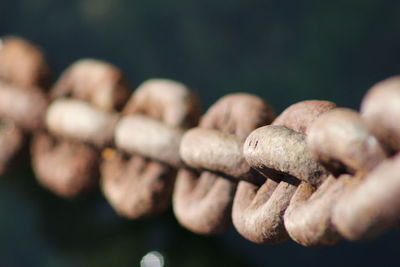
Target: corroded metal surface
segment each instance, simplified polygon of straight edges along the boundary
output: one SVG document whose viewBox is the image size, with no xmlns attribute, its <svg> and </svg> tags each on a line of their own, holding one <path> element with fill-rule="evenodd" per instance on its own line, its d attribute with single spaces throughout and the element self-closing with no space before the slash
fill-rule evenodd
<svg viewBox="0 0 400 267">
<path fill-rule="evenodd" d="M 78 61 L 65 71 L 47 95 L 40 89 L 45 86 L 49 71 L 43 53 L 34 45 L 18 37 L 6 37 L 0 48 L 0 174 L 7 170 L 29 136 L 33 135 L 31 146 L 32 165 L 39 183 L 62 197 L 75 197 L 94 188 L 99 183 L 105 196 L 117 213 L 130 218 L 139 218 L 155 215 L 165 210 L 172 200 L 174 212 L 179 223 L 193 232 L 204 234 L 216 234 L 224 231 L 233 223 L 238 232 L 251 241 L 262 244 L 275 244 L 290 238 L 302 245 L 315 247 L 335 244 L 342 239 L 359 240 L 373 237 L 398 224 L 400 209 L 400 123 L 400 76 L 392 77 L 372 87 L 363 100 L 360 112 L 338 107 L 332 102 L 316 100 L 302 101 L 287 108 L 276 118 L 271 106 L 256 96 L 243 93 L 227 95 L 210 107 L 199 122 L 200 108 L 196 95 L 185 84 L 165 79 L 152 79 L 145 82 L 128 98 L 129 87 L 125 77 L 117 67 L 103 61 L 88 59 Z"/>
</svg>

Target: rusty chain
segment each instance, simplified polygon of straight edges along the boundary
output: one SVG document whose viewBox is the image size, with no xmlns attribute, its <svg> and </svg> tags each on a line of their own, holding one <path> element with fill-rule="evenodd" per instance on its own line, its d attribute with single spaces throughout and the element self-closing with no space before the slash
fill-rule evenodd
<svg viewBox="0 0 400 267">
<path fill-rule="evenodd" d="M 241 235 L 251 241 L 262 244 L 275 244 L 290 238 L 305 246 L 323 246 L 335 244 L 342 239 L 359 240 L 374 237 L 398 223 L 400 214 L 400 123 L 400 76 L 390 78 L 373 86 L 363 99 L 360 112 L 340 107 L 329 101 L 303 101 L 289 107 L 276 117 L 273 108 L 258 96 L 241 93 L 227 95 L 216 102 L 200 118 L 200 105 L 194 92 L 181 83 L 164 79 L 153 79 L 142 83 L 129 98 L 130 89 L 125 77 L 117 67 L 103 61 L 88 59 L 78 61 L 67 69 L 47 94 L 49 68 L 43 54 L 38 47 L 18 37 L 5 37 L 0 43 L 0 173 L 10 171 L 26 144 L 30 143 L 32 164 L 38 182 L 59 196 L 73 198 L 99 185 L 105 197 L 118 214 L 132 219 L 157 215 L 164 211 L 171 202 L 177 221 L 191 231 L 202 234 L 214 234 L 224 232 L 232 224 Z"/>
</svg>

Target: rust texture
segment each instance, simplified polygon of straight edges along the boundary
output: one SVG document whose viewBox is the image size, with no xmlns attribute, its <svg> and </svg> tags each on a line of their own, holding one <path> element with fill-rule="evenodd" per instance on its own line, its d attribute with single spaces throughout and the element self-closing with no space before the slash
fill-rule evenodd
<svg viewBox="0 0 400 267">
<path fill-rule="evenodd" d="M 267 176 L 274 176 L 273 172 L 287 174 L 314 185 L 320 184 L 320 179 L 326 172 L 322 166 L 314 160 L 306 145 L 305 136 L 304 134 L 292 130 L 283 126 L 270 125 L 259 128 L 251 133 L 244 144 L 244 154 L 250 165 L 259 170 Z"/>
<path fill-rule="evenodd" d="M 318 100 L 306 100 L 294 104 L 285 109 L 273 123 L 273 125 L 279 125 L 284 126 L 298 132 L 303 133 L 307 135 L 309 126 L 322 114 L 337 107 L 336 104 L 332 102 L 328 101 Z"/>
<path fill-rule="evenodd" d="M 358 170 L 351 186 L 347 187 L 343 196 L 338 202 L 333 213 L 333 222 L 340 233 L 346 238 L 350 240 L 360 240 L 372 238 L 393 226 L 398 224 L 399 204 L 398 200 L 399 192 L 399 168 L 400 156 L 399 152 L 400 148 L 399 144 L 400 130 L 398 126 L 397 119 L 400 115 L 399 103 L 400 89 L 400 78 L 396 76 L 383 81 L 373 86 L 367 93 L 362 103 L 361 110 L 361 116 L 369 131 L 376 136 L 380 143 L 386 150 L 388 156 L 394 156 L 385 160 L 376 150 L 375 155 L 379 162 L 371 162 L 367 171 Z M 353 152 L 360 157 L 359 152 Z M 369 151 L 370 155 L 372 150 Z"/>
<path fill-rule="evenodd" d="M 214 157 L 207 153 L 207 148 L 203 148 L 197 151 L 203 152 L 204 157 L 209 156 L 209 158 L 202 160 L 214 171 L 199 169 L 197 170 L 181 169 L 178 174 L 173 197 L 173 209 L 178 221 L 184 226 L 194 232 L 202 234 L 215 234 L 225 231 L 231 224 L 231 209 L 237 183 L 229 179 L 227 173 L 221 173 L 221 169 L 231 174 L 235 169 L 229 171 L 224 167 L 230 167 L 228 162 L 232 159 L 232 155 L 226 154 L 219 154 L 224 158 L 219 159 L 219 163 L 222 163 L 223 168 L 215 168 Z M 225 96 L 219 100 L 212 106 L 208 110 L 201 120 L 198 131 L 205 129 L 211 129 L 218 130 L 217 135 L 229 134 L 237 137 L 230 137 L 243 140 L 250 132 L 256 128 L 272 121 L 275 115 L 271 107 L 265 102 L 256 96 L 238 93 Z M 186 149 L 192 149 L 196 144 L 185 142 L 189 147 L 185 148 L 181 147 L 181 152 L 185 152 Z M 206 146 L 211 147 L 219 144 L 215 143 L 205 144 L 197 144 Z M 210 139 L 211 142 L 216 142 L 216 139 Z M 192 167 L 200 166 L 199 163 Z"/>
<path fill-rule="evenodd" d="M 308 146 L 314 157 L 330 171 L 336 178 L 330 176 L 316 189 L 302 183 L 296 192 L 285 215 L 285 224 L 290 236 L 298 243 L 308 246 L 322 246 L 331 245 L 339 241 L 342 237 L 342 233 L 338 228 L 334 220 L 333 213 L 337 205 L 348 191 L 359 183 L 359 179 L 344 173 L 357 174 L 357 177 L 370 171 L 387 157 L 378 141 L 370 133 L 357 113 L 351 110 L 342 108 L 336 108 L 323 114 L 309 127 L 307 140 Z"/>
<path fill-rule="evenodd" d="M 307 131 L 310 124 L 323 113 L 336 107 L 333 103 L 325 101 L 304 101 L 290 106 L 277 117 L 272 126 L 265 126 L 257 129 L 248 136 L 243 147 L 245 157 L 251 166 L 256 169 L 267 178 L 266 182 L 260 187 L 244 181 L 240 181 L 235 198 L 232 212 L 233 222 L 237 230 L 246 238 L 254 242 L 264 244 L 275 244 L 286 240 L 293 232 L 286 232 L 284 216 L 294 194 L 299 194 L 303 187 L 297 187 L 300 183 L 300 177 L 292 176 L 300 174 L 301 178 L 316 184 L 325 176 L 325 171 L 311 159 L 309 152 L 305 149 L 304 135 Z M 276 161 L 275 154 L 271 155 L 268 151 L 274 151 L 280 153 L 279 160 L 283 160 L 283 164 Z M 294 230 L 294 236 L 307 229 Z M 297 120 L 299 116 L 309 118 Z M 291 162 L 287 160 L 287 156 L 291 158 Z M 296 129 L 302 132 L 295 131 L 290 129 Z M 310 185 L 306 188 L 315 188 Z"/>
<path fill-rule="evenodd" d="M 298 243 L 305 246 L 319 247 L 323 246 L 332 245 L 336 243 L 342 239 L 333 225 L 332 220 L 332 209 L 336 202 L 341 197 L 348 181 L 353 178 L 348 175 L 344 175 L 337 179 L 331 175 L 317 188 L 314 187 L 304 182 L 300 184 L 292 198 L 284 216 L 285 226 L 291 238 Z"/>
<path fill-rule="evenodd" d="M 185 133 L 184 137 L 181 142 L 181 147 L 180 154 L 183 160 L 190 166 L 197 169 L 203 169 L 211 171 L 223 173 L 232 177 L 244 179 L 252 175 L 251 169 L 250 167 L 244 158 L 242 153 L 243 139 L 237 135 L 225 133 L 217 130 L 198 128 L 193 128 Z"/>
<path fill-rule="evenodd" d="M 179 153 L 180 142 L 183 134 L 183 130 L 179 128 L 167 125 L 159 120 L 142 115 L 125 115 L 119 122 L 115 130 L 115 143 L 117 148 L 127 153 L 136 153 L 155 160 L 169 164 L 175 167 L 179 167 L 182 164 Z"/>
<path fill-rule="evenodd" d="M 377 166 L 382 160 L 386 158 L 386 154 L 379 142 L 369 131 L 358 113 L 349 109 L 342 108 L 338 108 L 324 114 L 311 126 L 308 137 L 308 146 L 314 157 L 324 165 L 329 170 L 336 175 L 345 172 L 353 174 L 357 171 L 368 172 Z"/>
<path fill-rule="evenodd" d="M 101 61 L 87 60 L 81 60 L 74 64 L 63 73 L 49 94 L 53 101 L 46 113 L 46 129 L 37 133 L 31 143 L 31 151 L 33 167 L 39 183 L 63 197 L 73 197 L 82 194 L 97 185 L 99 177 L 100 149 L 112 141 L 112 130 L 118 118 L 111 112 L 119 110 L 122 101 L 119 97 L 127 94 L 128 88 L 120 82 L 124 79 L 120 71 L 113 66 Z"/>
<path fill-rule="evenodd" d="M 363 99 L 360 112 L 338 107 L 333 102 L 314 100 L 302 101 L 287 108 L 275 119 L 274 111 L 268 103 L 253 95 L 241 93 L 227 95 L 211 106 L 198 123 L 201 110 L 196 95 L 182 83 L 164 79 L 153 79 L 143 82 L 129 98 L 129 87 L 125 77 L 117 67 L 103 61 L 92 59 L 79 60 L 65 71 L 47 95 L 43 92 L 50 71 L 44 56 L 38 47 L 23 39 L 11 36 L 0 40 L 0 175 L 9 170 L 31 136 L 31 160 L 38 182 L 59 196 L 72 198 L 93 189 L 99 182 L 104 195 L 118 214 L 130 218 L 140 218 L 155 215 L 165 210 L 172 201 L 174 212 L 179 223 L 191 231 L 201 234 L 215 234 L 225 231 L 232 224 L 244 238 L 260 244 L 275 244 L 290 238 L 304 246 L 318 247 L 335 244 L 344 238 L 350 240 L 362 240 L 374 237 L 398 224 L 400 211 L 400 123 L 400 76 L 392 77 L 373 86 Z"/>
<path fill-rule="evenodd" d="M 390 216 L 386 209 L 389 205 L 391 211 L 395 205 L 390 199 L 397 198 L 397 192 L 390 191 L 397 185 L 387 185 L 391 182 L 390 178 L 394 175 L 385 172 L 386 168 L 391 168 L 386 159 L 387 155 L 376 137 L 371 133 L 358 113 L 348 109 L 340 108 L 322 115 L 311 127 L 308 142 L 310 149 L 317 160 L 324 164 L 334 175 L 339 176 L 338 183 L 346 183 L 339 197 L 334 199 L 335 203 L 331 209 L 331 218 L 332 228 L 336 229 L 343 237 L 354 240 L 366 238 L 380 232 L 394 223 L 396 218 Z M 378 188 L 373 182 L 378 179 L 391 188 Z M 343 180 L 341 173 L 349 173 L 355 176 L 350 179 Z M 383 179 L 389 179 L 389 183 L 385 183 Z M 384 193 L 384 197 L 379 195 Z"/>
<path fill-rule="evenodd" d="M 348 188 L 343 196 L 336 205 L 333 214 L 333 222 L 341 234 L 349 240 L 359 240 L 372 238 L 383 232 L 389 228 L 398 224 L 398 219 L 400 212 L 400 181 L 399 177 L 400 169 L 400 153 L 398 155 L 383 162 L 364 178 L 359 180 L 357 185 Z"/>
<path fill-rule="evenodd" d="M 137 218 L 155 215 L 165 210 L 169 204 L 177 170 L 167 164 L 179 165 L 180 159 L 178 155 L 181 131 L 196 124 L 198 119 L 199 109 L 197 98 L 185 85 L 171 80 L 159 79 L 153 79 L 143 83 L 132 95 L 123 111 L 124 116 L 117 125 L 114 137 L 117 147 L 121 150 L 109 149 L 103 151 L 103 161 L 101 165 L 101 187 L 104 194 L 116 211 L 121 215 L 131 218 Z M 147 124 L 148 128 L 142 126 Z"/>
</svg>

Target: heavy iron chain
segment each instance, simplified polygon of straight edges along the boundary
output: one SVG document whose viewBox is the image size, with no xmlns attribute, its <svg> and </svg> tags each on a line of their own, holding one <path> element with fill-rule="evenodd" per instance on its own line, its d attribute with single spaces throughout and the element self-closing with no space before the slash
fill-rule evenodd
<svg viewBox="0 0 400 267">
<path fill-rule="evenodd" d="M 302 101 L 287 108 L 276 118 L 272 107 L 257 96 L 241 93 L 227 95 L 219 100 L 200 118 L 200 107 L 196 95 L 182 83 L 164 79 L 153 79 L 142 83 L 129 98 L 129 87 L 122 73 L 117 67 L 102 61 L 88 59 L 78 61 L 66 70 L 48 93 L 44 93 L 49 71 L 44 55 L 35 45 L 16 37 L 6 37 L 0 41 L 0 173 L 8 171 L 25 144 L 30 143 L 33 169 L 39 182 L 57 195 L 68 198 L 78 196 L 99 185 L 108 201 L 118 214 L 132 219 L 153 216 L 164 211 L 172 201 L 174 212 L 179 223 L 191 231 L 202 234 L 214 234 L 224 232 L 232 223 L 239 233 L 249 240 L 262 244 L 275 244 L 290 238 L 305 246 L 323 246 L 335 244 L 342 239 L 359 240 L 373 237 L 398 224 L 400 212 L 400 77 L 392 77 L 373 86 L 364 97 L 360 112 L 340 107 L 329 101 Z"/>
</svg>

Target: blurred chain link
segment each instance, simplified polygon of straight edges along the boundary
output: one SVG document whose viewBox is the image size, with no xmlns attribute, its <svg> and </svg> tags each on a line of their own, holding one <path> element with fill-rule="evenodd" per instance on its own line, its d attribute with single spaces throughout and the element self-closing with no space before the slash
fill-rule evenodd
<svg viewBox="0 0 400 267">
<path fill-rule="evenodd" d="M 269 104 L 256 96 L 243 93 L 230 94 L 220 99 L 200 117 L 200 105 L 194 92 L 181 83 L 165 79 L 154 79 L 144 82 L 129 96 L 130 89 L 125 77 L 117 67 L 102 61 L 91 59 L 79 60 L 66 70 L 48 93 L 44 92 L 48 84 L 48 66 L 43 54 L 36 46 L 18 37 L 6 37 L 0 41 L 0 173 L 8 171 L 29 142 L 33 168 L 38 182 L 56 194 L 65 197 L 76 197 L 99 185 L 105 197 L 118 214 L 133 219 L 152 216 L 163 212 L 171 203 L 178 222 L 193 232 L 210 235 L 223 232 L 232 224 L 243 237 L 260 244 L 275 244 L 290 238 L 305 246 L 324 246 L 334 244 L 342 239 L 359 240 L 373 237 L 398 224 L 400 212 L 400 85 L 400 77 L 393 77 L 377 84 L 367 92 L 359 112 L 339 107 L 328 101 L 303 101 L 290 106 L 277 117 Z"/>
</svg>

